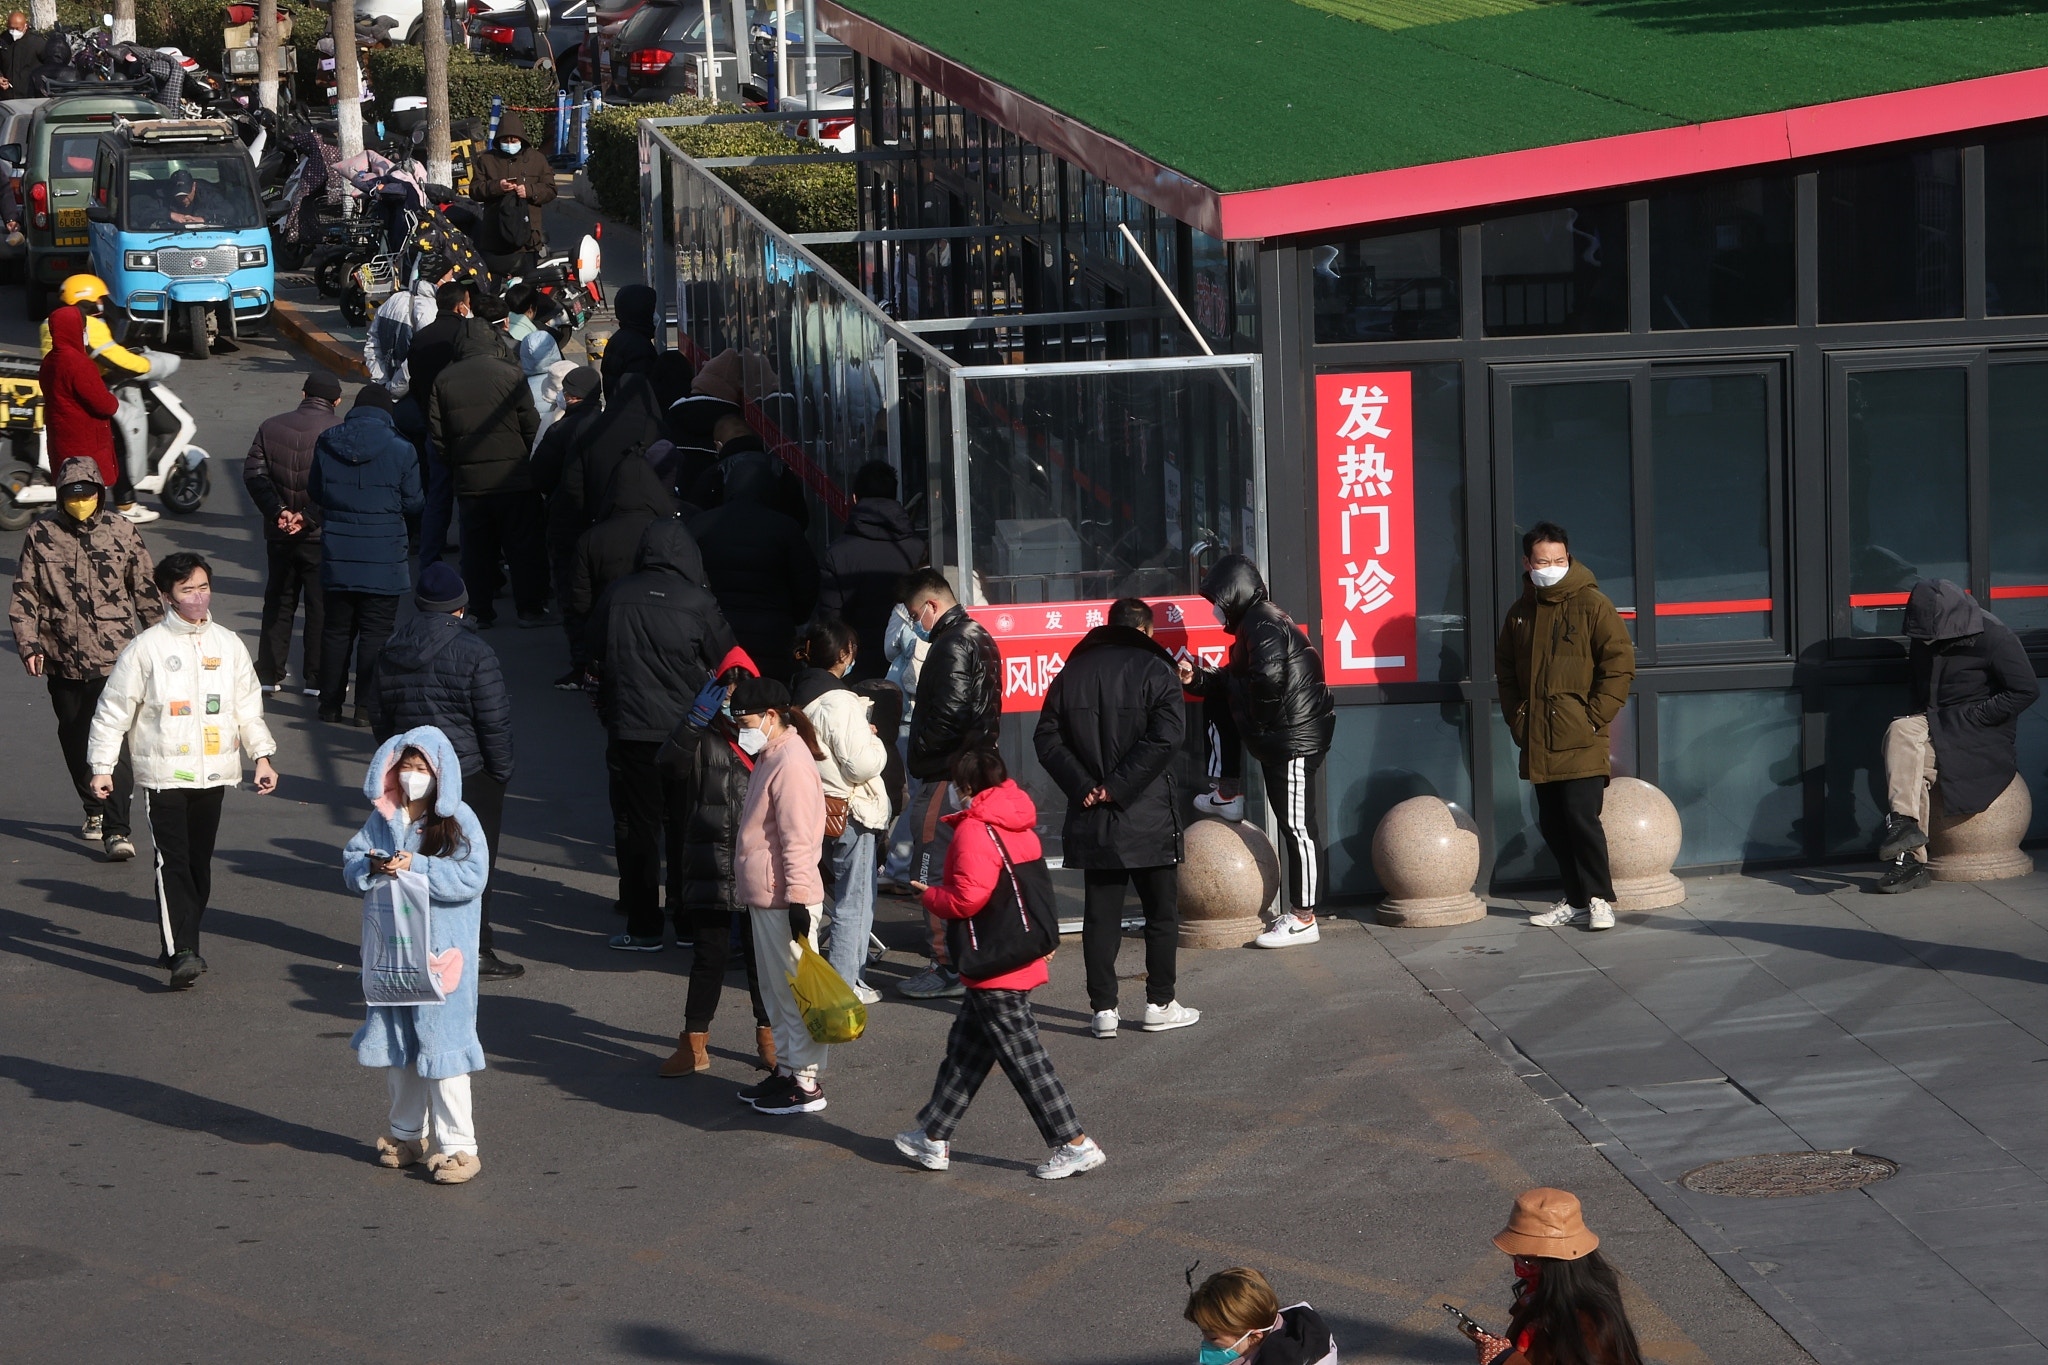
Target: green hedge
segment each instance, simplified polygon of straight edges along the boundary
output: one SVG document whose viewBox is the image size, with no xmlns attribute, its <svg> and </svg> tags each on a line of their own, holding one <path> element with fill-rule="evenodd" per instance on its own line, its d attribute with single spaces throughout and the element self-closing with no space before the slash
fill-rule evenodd
<svg viewBox="0 0 2048 1365">
<path fill-rule="evenodd" d="M 544 154 L 552 150 L 553 112 L 559 87 L 550 73 L 517 67 L 452 48 L 449 54 L 449 109 L 451 119 L 488 119 L 491 96 L 501 96 L 507 106 L 549 112 L 522 114 L 532 141 Z M 424 53 L 417 47 L 401 46 L 372 50 L 368 57 L 369 78 L 380 110 L 388 117 L 393 99 L 425 94 Z"/>
</svg>

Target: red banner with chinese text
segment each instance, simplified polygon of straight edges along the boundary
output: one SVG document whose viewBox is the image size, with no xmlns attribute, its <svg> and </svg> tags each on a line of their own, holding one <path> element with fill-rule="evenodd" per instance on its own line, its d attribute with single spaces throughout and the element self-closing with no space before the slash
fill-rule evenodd
<svg viewBox="0 0 2048 1365">
<path fill-rule="evenodd" d="M 1406 371 L 1316 375 L 1316 495 L 1322 613 L 1320 635 L 1326 679 L 1335 686 L 1412 681 L 1418 677 L 1413 476 L 1413 411 L 1411 377 Z"/>
<path fill-rule="evenodd" d="M 1111 600 L 1099 600 L 970 607 L 969 614 L 992 632 L 1003 662 L 1002 711 L 1025 712 L 1040 710 L 1047 689 L 1063 668 L 1074 646 L 1091 630 L 1106 623 Z M 1211 667 L 1222 667 L 1232 638 L 1216 623 L 1211 605 L 1199 595 L 1145 599 L 1155 612 L 1154 637 L 1177 660 L 1183 658 Z"/>
</svg>

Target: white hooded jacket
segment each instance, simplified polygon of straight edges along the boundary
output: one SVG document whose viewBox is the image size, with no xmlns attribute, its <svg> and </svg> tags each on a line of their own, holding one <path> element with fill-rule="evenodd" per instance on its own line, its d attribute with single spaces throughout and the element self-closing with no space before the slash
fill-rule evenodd
<svg viewBox="0 0 2048 1365">
<path fill-rule="evenodd" d="M 848 800 L 850 821 L 871 830 L 886 830 L 891 820 L 891 802 L 881 776 L 888 757 L 888 748 L 870 724 L 870 700 L 842 686 L 824 692 L 802 709 L 814 728 L 825 757 L 816 761 L 825 796 Z"/>
<path fill-rule="evenodd" d="M 194 626 L 172 612 L 129 642 L 115 661 L 94 716 L 88 743 L 88 764 L 94 774 L 113 774 L 123 739 L 129 740 L 137 780 L 148 789 L 232 786 L 242 781 L 244 761 L 272 756 L 278 748 L 264 719 L 261 688 L 247 649 L 234 633 L 208 619 Z"/>
<path fill-rule="evenodd" d="M 364 341 L 363 360 L 371 381 L 381 385 L 396 399 L 405 396 L 409 387 L 409 354 L 413 336 L 437 318 L 436 283 L 422 278 L 414 283 L 410 290 L 395 293 L 381 305 L 371 319 Z"/>
</svg>

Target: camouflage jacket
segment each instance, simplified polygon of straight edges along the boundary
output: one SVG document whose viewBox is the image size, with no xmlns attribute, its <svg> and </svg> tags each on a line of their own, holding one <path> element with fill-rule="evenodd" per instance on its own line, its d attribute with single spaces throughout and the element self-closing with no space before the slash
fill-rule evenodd
<svg viewBox="0 0 2048 1365">
<path fill-rule="evenodd" d="M 39 517 L 24 535 L 8 616 L 18 652 L 24 659 L 37 651 L 44 653 L 46 673 L 76 681 L 108 674 L 122 648 L 143 628 L 163 618 L 164 606 L 152 580 L 153 561 L 134 525 L 104 507 L 89 522 L 77 523 L 59 508 Z"/>
</svg>

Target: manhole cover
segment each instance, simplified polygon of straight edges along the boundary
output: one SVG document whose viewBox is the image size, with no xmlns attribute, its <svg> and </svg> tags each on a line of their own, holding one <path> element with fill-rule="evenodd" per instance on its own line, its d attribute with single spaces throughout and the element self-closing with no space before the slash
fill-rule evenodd
<svg viewBox="0 0 2048 1365">
<path fill-rule="evenodd" d="M 1810 1151 L 1746 1156 L 1709 1163 L 1683 1174 L 1680 1183 L 1689 1190 L 1715 1195 L 1752 1198 L 1781 1198 L 1849 1190 L 1885 1180 L 1898 1173 L 1898 1164 L 1883 1158 L 1851 1151 L 1829 1152 Z"/>
</svg>

